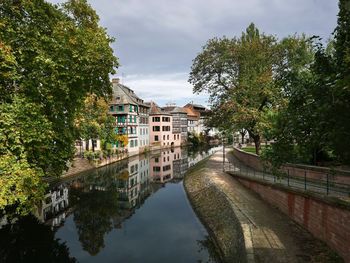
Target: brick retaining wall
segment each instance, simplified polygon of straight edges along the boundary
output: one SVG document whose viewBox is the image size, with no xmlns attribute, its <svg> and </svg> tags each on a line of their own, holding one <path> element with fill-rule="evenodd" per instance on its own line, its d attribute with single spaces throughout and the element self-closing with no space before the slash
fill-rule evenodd
<svg viewBox="0 0 350 263">
<path fill-rule="evenodd" d="M 330 199 L 323 199 L 315 196 L 307 195 L 304 193 L 288 189 L 281 186 L 272 185 L 268 183 L 257 181 L 253 179 L 243 178 L 237 175 L 236 176 L 239 181 L 248 188 L 259 194 L 263 200 L 279 208 L 284 213 L 304 227 L 316 237 L 324 241 L 333 249 L 339 253 L 339 255 L 343 257 L 346 262 L 350 263 L 350 204 L 348 204 Z"/>
</svg>

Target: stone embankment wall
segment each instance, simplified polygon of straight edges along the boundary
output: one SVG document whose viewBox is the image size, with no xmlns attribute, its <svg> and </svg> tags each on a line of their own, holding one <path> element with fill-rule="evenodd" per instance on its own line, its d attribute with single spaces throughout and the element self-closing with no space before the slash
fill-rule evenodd
<svg viewBox="0 0 350 263">
<path fill-rule="evenodd" d="M 227 198 L 215 185 L 208 183 L 209 177 L 206 171 L 205 164 L 208 160 L 204 160 L 191 168 L 186 174 L 184 181 L 184 187 L 191 204 L 193 208 L 210 235 L 211 239 L 215 245 L 216 251 L 222 262 L 229 262 L 246 263 L 247 259 L 245 243 L 241 226 Z"/>
<path fill-rule="evenodd" d="M 301 192 L 292 190 L 288 188 L 278 185 L 274 185 L 251 178 L 242 177 L 236 174 L 237 179 L 245 186 L 260 195 L 263 200 L 277 207 L 284 213 L 288 215 L 292 219 L 303 226 L 317 238 L 321 239 L 341 255 L 346 262 L 350 262 L 350 204 L 337 200 L 326 198 L 322 198 Z"/>
<path fill-rule="evenodd" d="M 310 179 L 322 180 L 326 181 L 328 175 L 328 179 L 332 182 L 343 184 L 350 184 L 350 171 L 346 171 L 342 170 L 332 169 L 325 167 L 311 166 L 307 165 L 291 164 L 287 164 L 283 166 L 282 165 L 281 170 L 287 174 L 291 175 L 289 176 L 304 177 L 306 173 L 306 177 Z M 248 166 L 256 170 L 261 171 L 263 170 L 263 166 L 262 162 L 259 157 L 255 154 L 249 153 L 234 147 L 233 153 L 236 158 Z"/>
</svg>

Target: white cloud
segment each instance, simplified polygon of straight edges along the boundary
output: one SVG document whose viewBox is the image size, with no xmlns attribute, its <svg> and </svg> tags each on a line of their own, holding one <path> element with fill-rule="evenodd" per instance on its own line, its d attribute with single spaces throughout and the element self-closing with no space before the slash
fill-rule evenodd
<svg viewBox="0 0 350 263">
<path fill-rule="evenodd" d="M 192 61 L 208 39 L 225 35 L 229 37 L 240 36 L 250 22 L 254 22 L 261 31 L 281 38 L 295 33 L 311 35 L 319 35 L 324 38 L 328 38 L 336 26 L 338 7 L 338 1 L 324 0 L 186 0 L 88 0 L 100 17 L 102 26 L 106 27 L 109 34 L 116 38 L 113 48 L 122 66 L 118 70 L 119 76 L 123 73 L 128 75 L 124 82 L 147 99 L 172 100 L 187 101 L 193 99 L 192 89 L 187 82 L 188 75 Z M 63 0 L 48 0 L 52 2 L 63 2 Z M 187 72 L 181 74 L 176 72 Z M 202 97 L 197 98 L 203 101 Z"/>
<path fill-rule="evenodd" d="M 187 81 L 187 73 L 172 73 L 174 74 L 148 75 L 132 75 L 121 78 L 121 82 L 125 85 L 134 90 L 137 95 L 146 101 L 152 100 L 161 105 L 163 105 L 169 102 L 175 102 L 177 105 L 182 106 L 188 102 L 193 101 L 196 103 L 206 104 L 207 98 L 207 94 L 196 95 L 192 93 L 192 87 Z"/>
</svg>

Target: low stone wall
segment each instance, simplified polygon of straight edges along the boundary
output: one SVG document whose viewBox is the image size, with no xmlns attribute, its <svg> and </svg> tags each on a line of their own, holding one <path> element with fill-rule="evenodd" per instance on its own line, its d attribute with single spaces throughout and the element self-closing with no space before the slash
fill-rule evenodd
<svg viewBox="0 0 350 263">
<path fill-rule="evenodd" d="M 346 262 L 350 262 L 350 204 L 337 200 L 322 198 L 301 192 L 289 189 L 279 185 L 272 185 L 266 182 L 259 181 L 254 179 L 247 178 L 234 174 L 235 177 L 245 186 L 260 195 L 263 200 L 277 207 L 284 213 L 288 215 L 292 219 L 303 226 L 317 238 L 321 239 L 341 255 Z"/>
<path fill-rule="evenodd" d="M 242 150 L 235 147 L 233 149 L 233 153 L 235 157 L 246 165 L 256 170 L 261 171 L 263 170 L 263 166 L 262 163 L 257 155 L 252 153 L 248 153 Z"/>
<path fill-rule="evenodd" d="M 303 177 L 306 175 L 308 179 L 327 180 L 328 175 L 328 181 L 342 184 L 346 184 L 350 185 L 350 171 L 346 171 L 342 170 L 332 169 L 325 167 L 312 166 L 308 165 L 290 164 L 286 164 L 281 167 L 281 170 L 287 174 L 289 173 L 290 176 Z M 237 148 L 233 148 L 233 153 L 235 157 L 246 165 L 259 171 L 263 171 L 263 166 L 262 162 L 259 157 L 255 154 L 249 153 Z"/>
<path fill-rule="evenodd" d="M 191 204 L 193 208 L 210 235 L 211 239 L 215 245 L 216 251 L 219 255 L 221 262 L 228 262 L 247 263 L 247 258 L 244 238 L 241 226 L 226 196 L 213 185 L 208 185 L 208 176 L 205 176 L 205 168 L 201 167 L 208 161 L 205 160 L 198 163 L 187 172 L 184 181 L 184 187 Z"/>
</svg>

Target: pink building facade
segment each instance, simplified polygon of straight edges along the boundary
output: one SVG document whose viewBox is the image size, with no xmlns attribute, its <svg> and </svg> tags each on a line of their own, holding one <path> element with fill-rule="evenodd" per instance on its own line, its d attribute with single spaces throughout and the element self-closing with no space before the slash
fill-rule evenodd
<svg viewBox="0 0 350 263">
<path fill-rule="evenodd" d="M 149 118 L 150 132 L 150 146 L 153 148 L 164 148 L 171 147 L 180 146 L 181 142 L 181 136 L 173 135 L 173 117 L 170 113 L 162 112 L 158 106 L 155 103 L 151 102 L 151 106 Z"/>
</svg>

